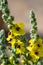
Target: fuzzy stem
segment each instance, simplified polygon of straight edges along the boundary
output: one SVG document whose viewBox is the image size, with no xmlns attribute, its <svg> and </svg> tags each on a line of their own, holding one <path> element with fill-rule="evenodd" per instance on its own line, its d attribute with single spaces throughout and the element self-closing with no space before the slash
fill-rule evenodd
<svg viewBox="0 0 43 65">
<path fill-rule="evenodd" d="M 12 16 L 10 16 L 10 12 L 8 8 L 8 4 L 7 0 L 1 0 L 0 3 L 0 9 L 2 12 L 2 18 L 5 23 L 13 25 L 12 22 L 14 21 L 14 17 Z"/>
<path fill-rule="evenodd" d="M 10 65 L 10 63 L 6 54 L 5 49 L 6 51 L 5 39 L 5 34 L 4 30 L 1 30 L 0 33 L 0 64 L 3 63 L 5 65 L 7 65 L 7 61 Z"/>
<path fill-rule="evenodd" d="M 35 13 L 32 11 L 30 11 L 30 23 L 31 25 L 30 36 L 33 40 L 33 37 L 35 39 L 39 38 L 39 35 L 37 33 L 37 24 L 35 16 Z"/>
</svg>

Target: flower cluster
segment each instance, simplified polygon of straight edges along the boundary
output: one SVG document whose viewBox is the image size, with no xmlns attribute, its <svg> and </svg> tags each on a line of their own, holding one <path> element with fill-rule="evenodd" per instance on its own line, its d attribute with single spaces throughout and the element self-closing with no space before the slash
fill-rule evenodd
<svg viewBox="0 0 43 65">
<path fill-rule="evenodd" d="M 43 40 L 40 37 L 37 32 L 38 30 L 37 30 L 37 22 L 36 21 L 35 15 L 33 11 L 30 12 L 30 24 L 31 24 L 31 30 L 30 30 L 30 40 L 27 40 L 25 36 L 26 33 L 24 29 L 24 24 L 23 23 L 17 23 L 14 21 L 14 17 L 10 16 L 10 13 L 8 8 L 8 3 L 7 0 L 0 0 L 0 9 L 2 11 L 2 18 L 4 22 L 8 24 L 8 29 L 9 29 L 8 36 L 7 38 L 5 36 L 4 30 L 2 30 L 0 31 L 0 65 L 40 65 L 40 64 L 43 65 L 43 63 L 40 61 L 41 57 L 43 57 Z M 8 50 L 10 50 L 11 55 L 8 57 L 6 53 L 6 44 L 5 44 L 6 42 L 5 42 L 5 39 L 10 46 L 9 46 Z M 14 22 L 13 21 L 14 21 Z M 28 45 L 29 44 L 29 45 Z M 28 45 L 28 46 L 27 46 Z"/>
<path fill-rule="evenodd" d="M 15 26 L 7 25 L 9 26 L 9 30 L 10 30 L 8 33 L 8 38 L 7 39 L 8 43 L 10 43 L 12 48 L 16 48 L 16 52 L 17 54 L 22 52 L 24 48 L 24 43 L 20 40 L 15 37 L 23 35 L 25 34 L 24 28 L 23 30 L 24 26 L 23 23 L 18 23 L 18 24 L 14 22 L 13 25 Z"/>
<path fill-rule="evenodd" d="M 8 25 L 9 30 L 8 34 L 8 38 L 6 39 L 11 46 L 11 51 L 13 55 L 12 57 L 11 55 L 11 59 L 13 56 L 16 64 L 16 60 L 17 61 L 18 61 L 17 64 L 19 63 L 20 64 L 18 60 L 17 59 L 18 58 L 19 59 L 22 54 L 26 51 L 25 48 L 25 44 L 22 40 L 21 42 L 20 36 L 21 36 L 25 35 L 24 24 L 22 23 L 16 23 L 14 20 L 13 25 L 12 27 L 12 25 Z M 16 55 L 16 59 L 15 58 Z M 18 37 L 19 37 L 19 38 L 18 39 Z M 15 56 L 14 57 L 14 55 L 15 55 Z M 13 65 L 13 62 L 12 63 Z"/>
<path fill-rule="evenodd" d="M 36 61 L 34 60 L 41 58 L 39 57 L 43 57 L 43 41 L 40 37 L 34 44 L 34 39 L 32 39 L 28 42 L 30 43 L 28 47 L 27 48 L 30 52 L 30 54 L 33 59 L 32 60 Z"/>
</svg>

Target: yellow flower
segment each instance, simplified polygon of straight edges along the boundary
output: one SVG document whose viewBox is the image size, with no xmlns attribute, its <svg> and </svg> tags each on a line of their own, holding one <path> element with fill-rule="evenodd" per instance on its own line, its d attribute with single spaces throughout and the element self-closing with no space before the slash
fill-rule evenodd
<svg viewBox="0 0 43 65">
<path fill-rule="evenodd" d="M 34 44 L 34 41 L 31 41 L 35 39 L 32 39 L 29 41 L 30 45 L 26 48 L 30 51 L 36 49 L 41 50 L 43 47 L 43 40 L 39 38 Z"/>
<path fill-rule="evenodd" d="M 30 55 L 31 55 L 33 59 L 40 59 L 38 58 L 43 57 L 43 43 L 42 39 L 39 38 L 34 44 L 34 39 L 32 39 L 29 41 L 30 45 L 26 48 L 30 51 Z"/>
<path fill-rule="evenodd" d="M 14 37 L 13 39 L 10 39 L 12 40 L 8 42 L 10 43 L 12 48 L 16 47 L 15 46 L 16 40 Z"/>
<path fill-rule="evenodd" d="M 20 52 L 22 51 L 18 48 L 16 48 L 16 54 L 22 53 Z"/>
<path fill-rule="evenodd" d="M 16 48 L 16 54 L 20 54 L 25 51 L 25 48 L 21 46 L 20 48 Z"/>
<path fill-rule="evenodd" d="M 24 27 L 23 23 L 18 23 L 14 22 L 13 24 L 15 25 L 13 26 L 9 29 L 11 31 L 9 32 L 13 32 L 11 33 L 15 35 L 15 36 L 20 35 L 24 35 L 25 34 Z"/>
<path fill-rule="evenodd" d="M 14 47 L 15 40 L 15 36 L 12 34 L 8 34 L 8 37 L 5 39 L 9 42 L 8 43 L 12 44 L 12 47 Z M 10 33 L 11 33 L 11 32 L 10 31 Z"/>
<path fill-rule="evenodd" d="M 25 47 L 24 43 L 19 40 L 18 39 L 16 50 L 16 54 L 17 54 L 21 53 L 25 51 Z"/>
<path fill-rule="evenodd" d="M 31 60 L 35 62 L 37 60 L 41 57 L 43 57 L 43 52 L 42 52 L 38 50 L 34 50 L 33 52 L 33 49 L 30 53 L 30 56 L 33 58 Z"/>
</svg>

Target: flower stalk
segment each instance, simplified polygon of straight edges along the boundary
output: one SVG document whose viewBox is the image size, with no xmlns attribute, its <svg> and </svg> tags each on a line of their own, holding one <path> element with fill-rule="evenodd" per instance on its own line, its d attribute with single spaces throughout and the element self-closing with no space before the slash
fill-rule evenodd
<svg viewBox="0 0 43 65">
<path fill-rule="evenodd" d="M 4 30 L 1 30 L 0 33 L 0 64 L 7 65 L 7 63 L 10 64 L 10 63 L 6 54 L 5 49 L 6 51 L 5 39 L 5 34 Z"/>
<path fill-rule="evenodd" d="M 13 25 L 12 22 L 14 21 L 14 17 L 12 16 L 10 16 L 10 12 L 8 8 L 8 4 L 7 0 L 1 0 L 0 3 L 0 9 L 2 12 L 2 18 L 5 23 Z"/>
<path fill-rule="evenodd" d="M 35 16 L 35 13 L 32 11 L 30 11 L 30 22 L 31 26 L 30 35 L 31 38 L 36 40 L 40 37 L 39 36 L 37 32 L 38 31 L 37 28 L 37 24 Z"/>
</svg>

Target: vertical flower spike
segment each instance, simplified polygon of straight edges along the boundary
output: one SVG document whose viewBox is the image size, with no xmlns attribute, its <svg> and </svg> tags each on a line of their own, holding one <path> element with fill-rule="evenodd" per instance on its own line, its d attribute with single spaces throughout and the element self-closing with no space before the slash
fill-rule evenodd
<svg viewBox="0 0 43 65">
<path fill-rule="evenodd" d="M 8 24 L 12 24 L 13 26 L 12 21 L 14 21 L 14 17 L 12 16 L 10 16 L 10 12 L 8 7 L 8 3 L 7 0 L 0 0 L 0 9 L 2 12 L 2 18 L 4 22 Z"/>
<path fill-rule="evenodd" d="M 2 57 L 4 56 L 5 48 L 5 37 L 4 30 L 1 30 L 0 33 L 0 61 L 2 61 Z"/>
<path fill-rule="evenodd" d="M 33 40 L 33 38 L 36 39 L 40 36 L 37 34 L 37 24 L 34 12 L 32 11 L 30 11 L 30 23 L 31 25 L 30 36 Z"/>
<path fill-rule="evenodd" d="M 8 58 L 5 52 L 6 48 L 5 41 L 5 34 L 4 30 L 1 30 L 0 33 L 0 65 L 1 63 L 4 65 L 6 65 L 7 61 L 8 63 Z M 4 64 L 3 63 L 4 62 Z"/>
<path fill-rule="evenodd" d="M 27 48 L 29 51 L 32 58 L 32 61 L 35 62 L 40 58 L 43 57 L 43 41 L 39 36 L 37 33 L 37 24 L 34 12 L 32 10 L 30 13 L 30 16 L 31 28 L 30 34 L 31 38 L 29 41 L 30 44 L 29 45 Z"/>
</svg>

